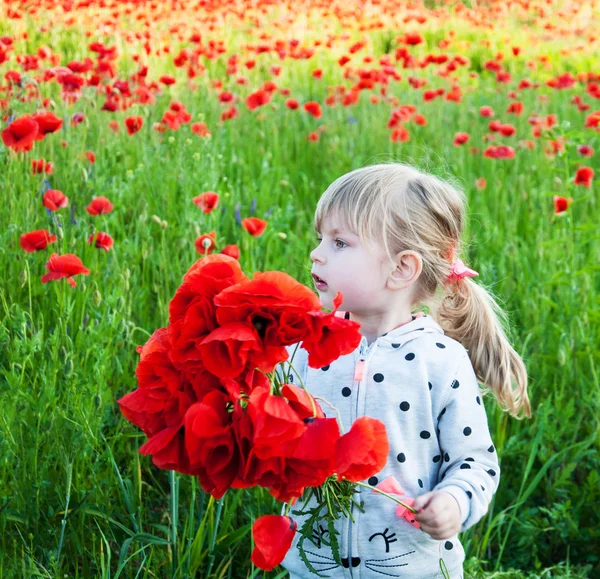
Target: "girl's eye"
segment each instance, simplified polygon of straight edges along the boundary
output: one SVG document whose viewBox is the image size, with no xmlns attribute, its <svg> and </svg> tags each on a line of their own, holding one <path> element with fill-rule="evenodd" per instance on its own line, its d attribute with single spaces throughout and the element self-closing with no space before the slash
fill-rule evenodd
<svg viewBox="0 0 600 579">
<path fill-rule="evenodd" d="M 335 239 L 336 247 L 340 248 L 340 249 L 346 246 L 347 244 L 341 240 L 339 239 Z M 342 244 L 343 247 L 339 247 L 338 243 Z"/>
</svg>

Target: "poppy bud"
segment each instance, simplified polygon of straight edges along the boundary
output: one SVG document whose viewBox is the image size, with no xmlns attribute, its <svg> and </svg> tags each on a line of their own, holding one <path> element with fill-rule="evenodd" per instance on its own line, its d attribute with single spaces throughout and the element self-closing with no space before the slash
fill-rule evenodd
<svg viewBox="0 0 600 579">
<path fill-rule="evenodd" d="M 168 222 L 165 220 L 164 220 L 160 223 L 162 229 L 166 229 L 168 225 Z"/>
<path fill-rule="evenodd" d="M 21 288 L 27 283 L 28 276 L 26 270 L 23 270 L 19 275 L 19 281 Z"/>
<path fill-rule="evenodd" d="M 162 221 L 158 216 L 154 215 L 153 214 L 152 218 L 156 223 L 162 226 Z"/>
<path fill-rule="evenodd" d="M 68 359 L 64 367 L 64 376 L 67 377 L 71 375 L 73 371 L 74 367 L 73 361 L 70 359 Z"/>
<path fill-rule="evenodd" d="M 97 289 L 93 292 L 92 297 L 92 301 L 94 305 L 94 306 L 99 307 L 102 302 L 102 297 L 99 291 Z"/>
<path fill-rule="evenodd" d="M 63 230 L 61 226 L 59 226 L 57 230 L 57 236 L 59 239 L 63 239 L 64 238 L 64 234 Z"/>
<path fill-rule="evenodd" d="M 287 239 L 287 235 L 283 232 L 279 232 L 277 235 L 282 239 L 284 240 Z"/>
</svg>

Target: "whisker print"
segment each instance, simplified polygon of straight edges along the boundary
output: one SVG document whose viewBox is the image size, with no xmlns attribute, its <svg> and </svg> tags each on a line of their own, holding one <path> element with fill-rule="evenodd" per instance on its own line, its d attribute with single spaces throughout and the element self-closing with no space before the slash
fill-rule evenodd
<svg viewBox="0 0 600 579">
<path fill-rule="evenodd" d="M 400 575 L 396 575 L 384 572 L 377 569 L 372 568 L 365 564 L 365 566 L 368 570 L 372 571 L 391 577 L 400 577 Z M 401 566 L 405 566 L 403 565 L 398 565 Z"/>
<path fill-rule="evenodd" d="M 337 564 L 332 566 L 324 568 L 317 568 L 315 569 L 319 572 L 327 571 L 328 570 L 335 569 L 339 567 Z M 312 564 L 315 564 L 315 562 L 313 561 L 308 561 Z M 326 563 L 320 563 L 323 564 L 328 564 Z"/>
<path fill-rule="evenodd" d="M 365 561 L 365 563 L 378 562 L 385 562 L 389 561 L 415 553 L 414 549 L 413 551 L 405 553 L 391 557 L 383 559 L 369 559 Z"/>
<path fill-rule="evenodd" d="M 377 564 L 369 563 L 370 566 L 375 567 L 391 568 L 403 566 L 407 566 L 408 564 L 409 563 L 405 563 L 389 565 Z M 366 562 L 365 565 L 367 564 Z"/>
</svg>

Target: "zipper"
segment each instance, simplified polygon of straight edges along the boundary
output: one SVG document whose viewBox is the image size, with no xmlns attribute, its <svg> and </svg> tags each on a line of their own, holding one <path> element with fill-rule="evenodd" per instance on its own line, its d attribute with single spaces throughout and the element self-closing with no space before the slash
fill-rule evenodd
<svg viewBox="0 0 600 579">
<path fill-rule="evenodd" d="M 371 359 L 369 355 L 376 345 L 377 343 L 377 339 L 372 342 L 371 345 L 367 346 L 366 338 L 363 337 L 360 344 L 359 357 L 355 365 L 354 379 L 355 383 L 358 382 L 356 390 L 356 398 L 355 415 L 354 419 L 358 418 L 360 387 L 364 380 L 364 373 L 367 362 L 367 359 Z M 352 556 L 352 528 L 353 524 L 350 519 L 348 522 L 348 532 L 347 536 L 348 546 L 347 554 L 349 567 L 348 568 L 350 577 L 353 577 Z M 354 516 L 355 507 L 352 503 L 350 512 L 352 516 Z M 361 574 L 359 571 L 357 577 Z"/>
</svg>

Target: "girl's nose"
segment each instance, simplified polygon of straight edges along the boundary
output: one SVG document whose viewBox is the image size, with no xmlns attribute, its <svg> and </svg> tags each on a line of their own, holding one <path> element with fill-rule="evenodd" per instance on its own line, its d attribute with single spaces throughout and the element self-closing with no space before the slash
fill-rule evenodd
<svg viewBox="0 0 600 579">
<path fill-rule="evenodd" d="M 310 254 L 310 259 L 314 262 L 323 262 L 323 259 L 318 251 L 319 247 L 316 247 Z"/>
</svg>

